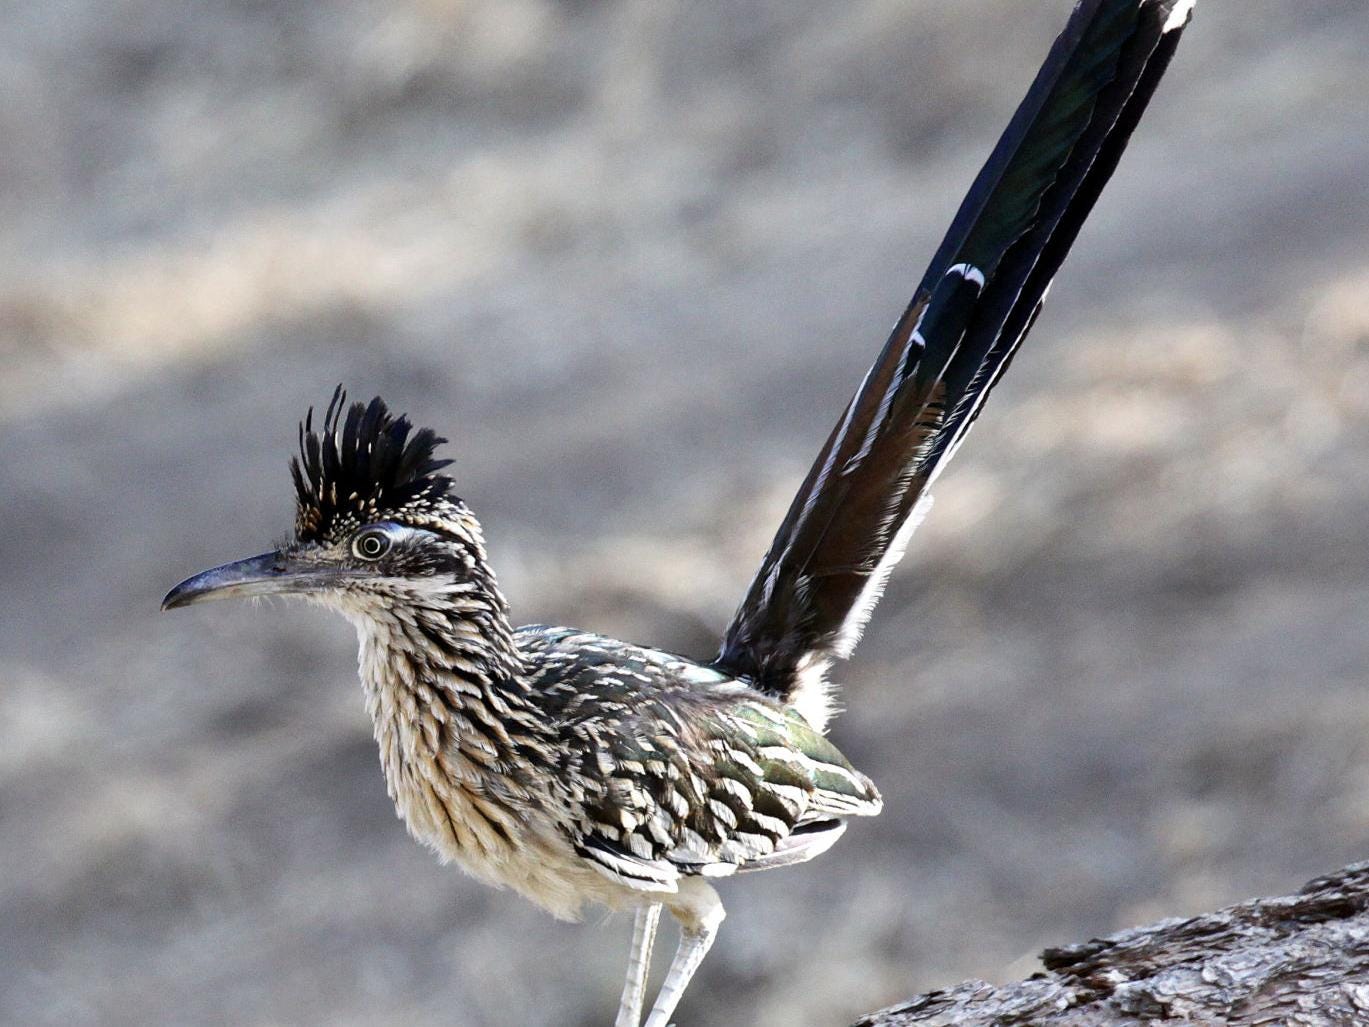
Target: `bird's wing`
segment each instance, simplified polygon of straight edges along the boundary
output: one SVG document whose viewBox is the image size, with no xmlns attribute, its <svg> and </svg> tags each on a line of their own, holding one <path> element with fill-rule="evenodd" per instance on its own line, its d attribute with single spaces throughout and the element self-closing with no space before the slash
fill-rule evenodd
<svg viewBox="0 0 1369 1027">
<path fill-rule="evenodd" d="M 849 656 L 925 505 L 927 489 L 961 441 L 1039 312 L 1050 283 L 1113 170 L 1169 62 L 1195 0 L 1080 0 L 1019 109 L 976 180 L 907 309 L 810 470 L 729 628 L 713 665 L 789 702 L 800 702 L 809 682 L 819 682 L 830 660 Z"/>
<path fill-rule="evenodd" d="M 758 697 L 720 696 L 644 691 L 632 696 L 615 687 L 623 712 L 583 719 L 570 729 L 575 765 L 569 777 L 580 783 L 579 814 L 567 831 L 576 852 L 602 874 L 637 890 L 675 890 L 680 875 L 715 877 L 802 861 L 827 847 L 840 832 L 839 817 L 877 814 L 883 803 L 876 788 L 829 741 L 794 714 Z"/>
</svg>

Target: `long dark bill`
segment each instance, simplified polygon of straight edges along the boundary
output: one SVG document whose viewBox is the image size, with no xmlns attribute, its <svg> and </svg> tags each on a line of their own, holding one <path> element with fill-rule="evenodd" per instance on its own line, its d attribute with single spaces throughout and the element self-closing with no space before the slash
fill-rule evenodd
<svg viewBox="0 0 1369 1027">
<path fill-rule="evenodd" d="M 302 593 L 316 591 L 336 582 L 341 572 L 332 569 L 294 567 L 286 554 L 273 551 L 213 568 L 184 580 L 168 592 L 160 605 L 163 611 L 218 599 Z"/>
</svg>

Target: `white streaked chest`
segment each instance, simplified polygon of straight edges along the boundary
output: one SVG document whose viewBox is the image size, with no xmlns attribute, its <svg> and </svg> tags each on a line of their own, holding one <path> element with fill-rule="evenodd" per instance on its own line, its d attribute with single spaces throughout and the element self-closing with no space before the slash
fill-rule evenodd
<svg viewBox="0 0 1369 1027">
<path fill-rule="evenodd" d="M 486 885 L 511 888 L 561 918 L 575 918 L 586 898 L 615 905 L 615 893 L 601 876 L 586 869 L 558 828 L 556 782 L 548 777 L 540 788 L 525 775 L 521 780 L 509 773 L 507 761 L 498 761 L 472 720 L 479 719 L 486 729 L 499 712 L 483 705 L 491 701 L 476 682 L 460 680 L 452 670 L 437 671 L 412 649 L 400 626 L 375 623 L 357 627 L 360 640 L 359 670 L 389 795 L 410 833 L 446 862 L 453 862 Z"/>
</svg>

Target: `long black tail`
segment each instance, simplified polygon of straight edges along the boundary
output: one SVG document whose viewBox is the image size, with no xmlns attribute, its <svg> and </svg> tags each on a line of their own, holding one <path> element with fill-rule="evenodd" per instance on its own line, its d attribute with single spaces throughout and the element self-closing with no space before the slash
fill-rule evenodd
<svg viewBox="0 0 1369 1027">
<path fill-rule="evenodd" d="M 955 450 L 1034 322 L 1055 274 L 1126 147 L 1190 19 L 1194 0 L 1080 0 L 1030 90 L 973 186 L 907 309 L 810 470 L 724 638 L 715 665 L 789 701 L 799 701 L 811 685 L 819 688 L 830 660 L 849 656 L 926 503 L 928 487 Z"/>
</svg>

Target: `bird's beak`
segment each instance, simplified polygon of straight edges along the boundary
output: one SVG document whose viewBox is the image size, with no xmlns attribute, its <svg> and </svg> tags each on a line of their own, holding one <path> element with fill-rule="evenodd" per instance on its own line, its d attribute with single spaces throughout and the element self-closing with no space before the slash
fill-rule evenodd
<svg viewBox="0 0 1369 1027">
<path fill-rule="evenodd" d="M 226 564 L 195 575 L 176 585 L 163 599 L 161 607 L 164 611 L 215 599 L 313 592 L 335 584 L 342 572 L 326 567 L 306 567 L 292 566 L 293 561 L 286 553 L 269 552 L 260 555 Z"/>
</svg>

